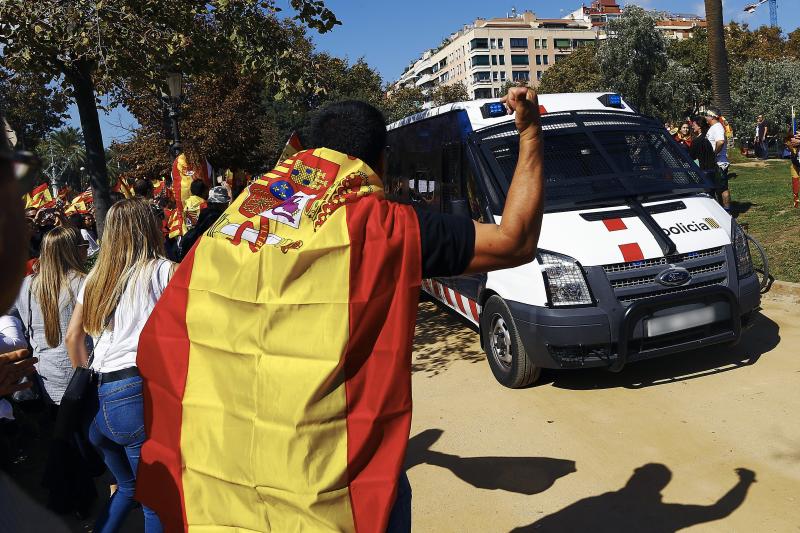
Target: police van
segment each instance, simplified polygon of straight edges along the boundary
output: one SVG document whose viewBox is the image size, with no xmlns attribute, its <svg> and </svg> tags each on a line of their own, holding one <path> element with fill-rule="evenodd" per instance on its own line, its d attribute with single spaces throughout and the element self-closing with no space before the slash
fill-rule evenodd
<svg viewBox="0 0 800 533">
<path fill-rule="evenodd" d="M 517 388 L 536 382 L 542 368 L 560 369 L 605 366 L 617 372 L 630 362 L 737 340 L 760 301 L 760 284 L 753 267 L 748 238 L 738 224 L 713 199 L 713 184 L 657 120 L 637 113 L 620 95 L 608 93 L 539 94 L 544 149 L 545 213 L 535 261 L 516 268 L 483 274 L 423 280 L 423 291 L 477 327 L 493 374 L 502 385 Z M 437 211 L 471 218 L 482 223 L 499 223 L 517 159 L 519 141 L 514 122 L 498 101 L 479 100 L 435 107 L 389 125 L 386 182 L 387 195 Z"/>
</svg>

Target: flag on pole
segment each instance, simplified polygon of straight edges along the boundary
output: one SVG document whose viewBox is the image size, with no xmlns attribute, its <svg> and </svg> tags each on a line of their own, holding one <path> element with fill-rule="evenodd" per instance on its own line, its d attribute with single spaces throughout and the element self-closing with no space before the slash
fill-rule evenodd
<svg viewBox="0 0 800 533">
<path fill-rule="evenodd" d="M 66 215 L 91 213 L 93 205 L 93 195 L 91 189 L 88 189 L 75 197 L 65 210 Z"/>
<path fill-rule="evenodd" d="M 361 160 L 325 148 L 299 152 L 249 186 L 186 256 L 156 306 L 140 336 L 137 364 L 144 379 L 145 428 L 149 438 L 142 447 L 137 480 L 137 499 L 157 512 L 167 532 L 185 532 L 193 529 L 243 531 L 385 532 L 406 450 L 411 420 L 410 356 L 421 278 L 419 225 L 412 207 L 384 201 L 381 179 Z"/>
<path fill-rule="evenodd" d="M 173 216 L 175 217 L 174 223 L 169 225 L 171 226 L 170 238 L 184 235 L 187 229 L 183 219 L 185 206 L 184 204 L 191 194 L 190 188 L 193 180 L 202 180 L 209 189 L 211 186 L 211 178 L 212 170 L 210 164 L 204 160 L 202 164 L 196 165 L 191 165 L 184 152 L 173 160 L 172 177 L 173 183 L 172 187 L 176 206 Z"/>
<path fill-rule="evenodd" d="M 793 134 L 797 134 L 797 124 L 796 120 L 795 109 L 793 105 L 792 105 L 791 109 L 792 117 L 792 126 Z"/>
<path fill-rule="evenodd" d="M 43 183 L 22 197 L 25 202 L 25 209 L 38 209 L 42 207 L 53 199 L 52 194 L 47 183 Z"/>
</svg>

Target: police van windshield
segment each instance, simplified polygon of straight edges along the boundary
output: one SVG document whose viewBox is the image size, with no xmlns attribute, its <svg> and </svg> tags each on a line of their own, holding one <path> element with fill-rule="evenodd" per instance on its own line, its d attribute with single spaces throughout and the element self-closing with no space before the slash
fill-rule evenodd
<svg viewBox="0 0 800 533">
<path fill-rule="evenodd" d="M 542 116 L 544 145 L 545 205 L 547 210 L 557 210 L 582 205 L 586 206 L 634 197 L 647 199 L 677 193 L 700 192 L 713 186 L 689 157 L 687 152 L 671 139 L 663 127 L 654 120 L 643 116 L 613 112 L 587 112 L 556 113 Z M 507 123 L 476 132 L 473 138 L 490 170 L 488 177 L 493 202 L 501 210 L 517 161 L 519 141 L 513 122 Z"/>
</svg>

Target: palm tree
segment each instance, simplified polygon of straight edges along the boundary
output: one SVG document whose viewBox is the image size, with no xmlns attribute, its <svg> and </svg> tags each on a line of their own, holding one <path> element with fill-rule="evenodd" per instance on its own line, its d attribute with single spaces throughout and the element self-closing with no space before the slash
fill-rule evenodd
<svg viewBox="0 0 800 533">
<path fill-rule="evenodd" d="M 37 149 L 44 163 L 44 172 L 53 182 L 70 186 L 76 190 L 82 190 L 81 175 L 86 163 L 86 153 L 84 148 L 80 131 L 71 127 L 67 127 L 51 132 L 47 137 L 44 142 L 39 145 Z"/>
<path fill-rule="evenodd" d="M 708 29 L 709 62 L 712 78 L 712 92 L 714 105 L 719 108 L 720 112 L 730 120 L 732 110 L 731 103 L 728 62 L 725 44 L 725 31 L 723 21 L 723 13 L 722 0 L 705 0 L 705 10 Z"/>
</svg>

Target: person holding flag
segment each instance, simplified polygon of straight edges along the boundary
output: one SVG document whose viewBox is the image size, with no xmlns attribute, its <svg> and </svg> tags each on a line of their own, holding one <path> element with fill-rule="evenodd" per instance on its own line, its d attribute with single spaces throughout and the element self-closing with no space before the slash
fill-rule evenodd
<svg viewBox="0 0 800 533">
<path fill-rule="evenodd" d="M 385 165 L 386 129 L 382 113 L 359 100 L 334 103 L 316 113 L 307 138 L 315 148 L 299 151 L 251 184 L 194 246 L 175 273 L 141 333 L 137 363 L 142 376 L 147 436 L 139 461 L 137 499 L 157 512 L 167 532 L 226 529 L 246 531 L 357 531 L 361 533 L 410 531 L 410 487 L 402 469 L 411 423 L 411 349 L 422 278 L 484 272 L 527 264 L 535 255 L 543 212 L 543 162 L 538 100 L 533 89 L 514 86 L 503 100 L 519 131 L 519 157 L 500 224 L 479 224 L 466 217 L 438 214 L 385 200 L 380 176 Z"/>
</svg>

